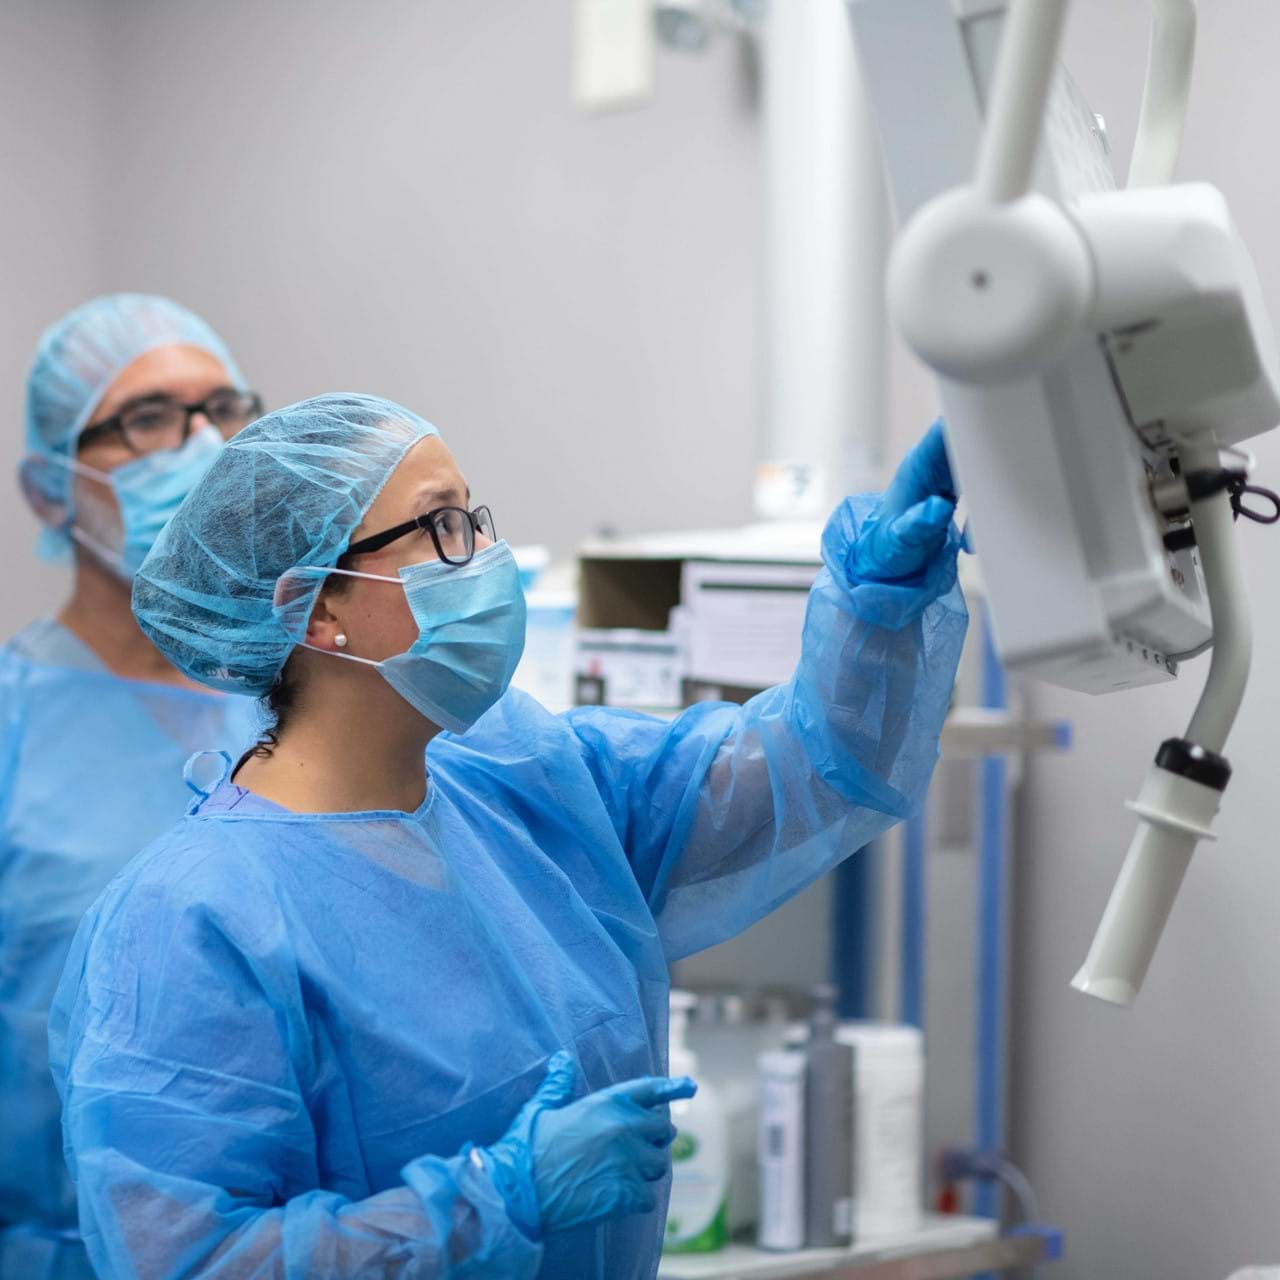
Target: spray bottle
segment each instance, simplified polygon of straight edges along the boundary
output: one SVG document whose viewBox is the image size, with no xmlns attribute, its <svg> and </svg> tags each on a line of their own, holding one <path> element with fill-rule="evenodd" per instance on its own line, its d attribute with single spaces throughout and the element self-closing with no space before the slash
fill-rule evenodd
<svg viewBox="0 0 1280 1280">
<path fill-rule="evenodd" d="M 697 1096 L 671 1104 L 671 1118 L 678 1131 L 671 1148 L 672 1186 L 663 1250 L 678 1253 L 711 1252 L 723 1248 L 727 1241 L 730 1151 L 727 1115 L 714 1088 L 701 1081 Z M 686 1045 L 688 1018 L 697 998 L 690 993 L 673 990 L 670 994 L 670 1075 L 698 1075 L 697 1057 Z"/>
</svg>

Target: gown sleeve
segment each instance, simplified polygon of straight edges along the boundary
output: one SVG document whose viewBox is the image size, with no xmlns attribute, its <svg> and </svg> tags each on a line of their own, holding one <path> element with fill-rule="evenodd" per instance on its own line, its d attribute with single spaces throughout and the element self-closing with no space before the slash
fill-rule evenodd
<svg viewBox="0 0 1280 1280">
<path fill-rule="evenodd" d="M 61 1152 L 57 1143 L 57 1100 L 49 1083 L 47 1048 L 47 1010 L 59 969 L 58 945 L 64 947 L 71 927 L 59 912 L 65 900 L 24 863 L 13 833 L 11 819 L 28 706 L 25 677 L 27 664 L 6 648 L 0 650 L 0 1154 L 0 1226 L 38 1218 L 62 1198 L 64 1177 Z"/>
<path fill-rule="evenodd" d="M 135 886 L 106 928 L 96 927 L 92 911 L 80 928 L 50 1020 L 50 1044 L 55 1080 L 63 1097 L 65 1150 L 77 1188 L 82 1235 L 96 1271 L 123 1280 L 331 1278 L 371 1275 L 443 1280 L 534 1277 L 544 1251 L 514 1223 L 483 1161 L 465 1151 L 451 1158 L 423 1157 L 404 1166 L 402 1184 L 363 1199 L 307 1188 L 320 1182 L 317 1139 L 306 1101 L 312 1044 L 286 937 L 261 932 L 245 945 L 200 905 L 174 905 L 153 886 Z"/>
<path fill-rule="evenodd" d="M 919 575 L 889 583 L 857 581 L 848 560 L 861 524 L 876 511 L 876 496 L 849 499 L 834 513 L 823 534 L 823 566 L 809 596 L 798 665 L 791 679 L 742 705 L 698 704 L 671 722 L 605 708 L 580 708 L 567 715 L 642 890 L 654 912 L 668 960 L 678 959 L 731 937 L 759 920 L 852 853 L 918 808 L 931 777 L 967 626 L 967 613 L 955 570 L 960 537 L 953 525 L 941 550 Z"/>
</svg>

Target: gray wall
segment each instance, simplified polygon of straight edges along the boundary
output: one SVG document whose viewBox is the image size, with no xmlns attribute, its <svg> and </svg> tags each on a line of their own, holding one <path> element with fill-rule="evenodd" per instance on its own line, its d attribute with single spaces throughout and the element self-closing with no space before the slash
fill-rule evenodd
<svg viewBox="0 0 1280 1280">
<path fill-rule="evenodd" d="M 36 526 L 19 495 L 14 472 L 22 450 L 24 376 L 41 329 L 50 320 L 102 286 L 104 260 L 103 211 L 116 200 L 109 144 L 111 137 L 103 107 L 107 80 L 105 5 L 88 0 L 4 0 L 0 5 L 0 147 L 5 177 L 0 213 L 0 384 L 8 429 L 0 432 L 0 484 L 7 500 L 0 503 L 0 542 L 6 549 L 8 592 L 0 627 L 4 635 L 54 606 L 64 591 L 66 573 L 35 562 L 28 553 Z"/>
<path fill-rule="evenodd" d="M 0 376 L 12 413 L 0 471 L 17 460 L 23 371 L 41 325 L 99 288 L 164 289 L 208 314 L 274 404 L 325 389 L 367 389 L 398 397 L 436 421 L 513 540 L 546 540 L 562 551 L 604 523 L 631 531 L 745 520 L 757 398 L 758 142 L 748 66 L 732 43 L 695 62 L 664 55 L 653 107 L 597 121 L 569 106 L 569 0 L 0 0 L 0 134 L 8 179 L 0 213 Z M 1216 847 L 1200 853 L 1139 1008 L 1123 1015 L 1071 995 L 1064 984 L 1083 954 L 1132 828 L 1121 801 L 1133 794 L 1156 741 L 1181 727 L 1201 671 L 1193 666 L 1183 687 L 1096 701 L 1038 692 L 1036 707 L 1076 723 L 1076 750 L 1030 766 L 1019 847 L 1014 1137 L 1051 1217 L 1068 1227 L 1071 1255 L 1059 1276 L 1213 1280 L 1247 1259 L 1280 1261 L 1276 1153 L 1280 1148 L 1280 1019 L 1275 1010 L 1280 869 L 1269 843 L 1279 676 L 1270 661 L 1280 605 L 1268 592 L 1280 534 L 1242 529 L 1260 636 L 1258 673 L 1232 752 L 1238 767 Z M 1280 192 L 1268 147 L 1280 109 L 1280 10 L 1256 0 L 1216 0 L 1208 6 L 1184 171 L 1222 184 L 1251 243 L 1274 308 L 1280 311 L 1280 244 L 1274 216 Z M 1145 56 L 1144 6 L 1079 0 L 1070 34 L 1072 67 L 1127 154 Z M 61 580 L 14 555 L 5 631 L 50 605 Z M 903 444 L 930 410 L 929 386 L 898 359 L 894 433 Z M 15 502 L 0 508 L 7 545 L 26 545 L 32 522 Z M 1280 439 L 1259 446 L 1264 469 L 1280 479 Z"/>
<path fill-rule="evenodd" d="M 325 390 L 364 389 L 400 399 L 442 427 L 478 497 L 493 504 L 499 529 L 514 541 L 548 541 L 562 551 L 605 524 L 632 532 L 747 519 L 755 408 L 755 264 L 759 216 L 755 115 L 741 50 L 726 41 L 706 60 L 663 57 L 657 103 L 645 110 L 591 120 L 570 104 L 570 0 L 223 0 L 199 4 L 139 0 L 113 6 L 112 63 L 130 67 L 113 88 L 110 123 L 119 143 L 116 189 L 142 198 L 117 200 L 107 225 L 111 282 L 167 290 L 208 312 L 275 405 Z"/>
</svg>

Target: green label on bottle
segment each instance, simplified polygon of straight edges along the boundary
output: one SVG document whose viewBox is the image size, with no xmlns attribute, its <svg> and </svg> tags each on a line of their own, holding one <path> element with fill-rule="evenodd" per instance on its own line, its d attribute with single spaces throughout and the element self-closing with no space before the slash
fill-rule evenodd
<svg viewBox="0 0 1280 1280">
<path fill-rule="evenodd" d="M 681 1239 L 683 1223 L 679 1217 L 669 1215 L 665 1234 L 664 1251 L 670 1253 L 695 1253 L 719 1251 L 725 1247 L 729 1240 L 727 1203 L 722 1200 L 712 1221 L 702 1232 L 691 1238 Z"/>
<path fill-rule="evenodd" d="M 699 1145 L 696 1138 L 691 1134 L 679 1132 L 673 1142 L 670 1149 L 671 1160 L 674 1164 L 691 1159 L 696 1155 L 699 1149 Z"/>
</svg>

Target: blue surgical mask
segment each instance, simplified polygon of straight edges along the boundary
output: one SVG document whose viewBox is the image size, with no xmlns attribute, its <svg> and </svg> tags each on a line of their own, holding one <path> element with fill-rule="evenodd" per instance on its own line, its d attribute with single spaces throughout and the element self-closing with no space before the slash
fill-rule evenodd
<svg viewBox="0 0 1280 1280">
<path fill-rule="evenodd" d="M 163 529 L 187 495 L 205 475 L 223 447 L 223 438 L 215 428 L 207 428 L 194 432 L 179 448 L 148 453 L 107 473 L 74 461 L 67 463 L 73 470 L 104 482 L 112 488 L 119 510 L 119 525 L 109 529 L 99 527 L 104 521 L 75 517 L 69 535 L 89 548 L 124 579 L 132 580 Z"/>
<path fill-rule="evenodd" d="M 290 571 L 277 587 L 277 601 L 289 598 L 309 579 L 318 581 L 333 573 L 402 585 L 420 635 L 406 652 L 379 662 L 340 652 L 332 655 L 374 666 L 401 697 L 433 723 L 457 735 L 465 732 L 505 694 L 523 652 L 526 624 L 526 605 L 516 562 L 506 541 L 501 541 L 480 551 L 464 566 L 452 566 L 442 561 L 429 561 L 400 568 L 398 577 L 312 567 Z M 278 604 L 277 615 L 284 619 L 292 609 Z M 306 590 L 302 598 L 310 603 L 314 593 Z"/>
</svg>

